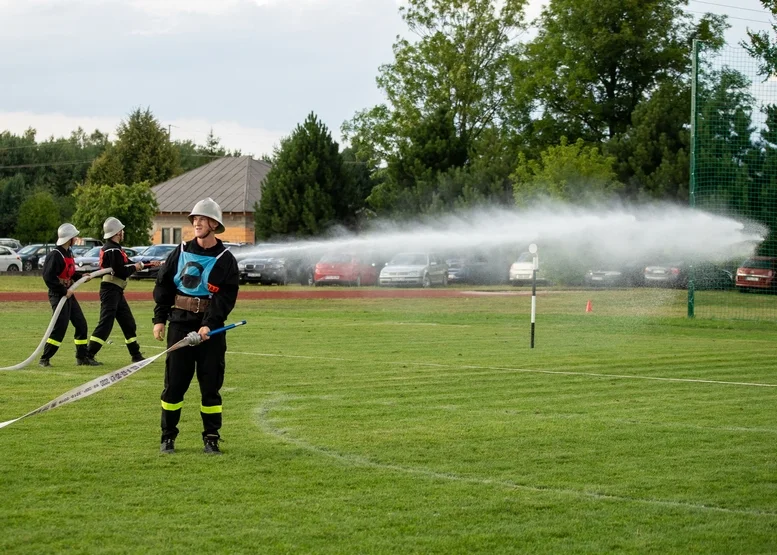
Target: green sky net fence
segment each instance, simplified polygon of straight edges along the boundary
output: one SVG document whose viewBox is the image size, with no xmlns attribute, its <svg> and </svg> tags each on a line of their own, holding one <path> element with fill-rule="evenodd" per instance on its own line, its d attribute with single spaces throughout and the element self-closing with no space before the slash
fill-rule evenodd
<svg viewBox="0 0 777 555">
<path fill-rule="evenodd" d="M 694 49 L 694 91 L 692 105 L 692 141 L 690 199 L 692 206 L 705 211 L 732 217 L 757 230 L 763 229 L 764 242 L 753 244 L 753 256 L 740 255 L 728 261 L 716 261 L 716 267 L 732 275 L 732 280 L 711 279 L 701 270 L 689 284 L 689 315 L 699 317 L 777 320 L 777 191 L 777 77 L 759 73 L 760 63 L 741 47 L 727 46 L 716 52 L 705 49 L 703 43 L 696 43 Z"/>
</svg>

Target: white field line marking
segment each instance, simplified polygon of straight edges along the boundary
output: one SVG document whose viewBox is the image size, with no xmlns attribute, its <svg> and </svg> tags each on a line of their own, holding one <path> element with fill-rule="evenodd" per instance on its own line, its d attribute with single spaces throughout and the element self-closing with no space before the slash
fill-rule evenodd
<svg viewBox="0 0 777 555">
<path fill-rule="evenodd" d="M 707 504 L 657 499 L 622 496 L 600 492 L 521 484 L 510 481 L 462 476 L 456 474 L 415 467 L 410 467 L 393 464 L 381 463 L 359 455 L 345 454 L 311 444 L 302 439 L 291 437 L 282 430 L 273 426 L 269 415 L 273 408 L 281 405 L 292 398 L 287 396 L 270 399 L 257 408 L 259 425 L 264 432 L 284 442 L 337 461 L 347 466 L 357 466 L 461 483 L 498 487 L 532 493 L 548 493 L 602 501 L 625 502 L 656 506 L 751 516 L 777 517 L 777 513 L 753 509 L 743 509 L 729 508 Z"/>
</svg>

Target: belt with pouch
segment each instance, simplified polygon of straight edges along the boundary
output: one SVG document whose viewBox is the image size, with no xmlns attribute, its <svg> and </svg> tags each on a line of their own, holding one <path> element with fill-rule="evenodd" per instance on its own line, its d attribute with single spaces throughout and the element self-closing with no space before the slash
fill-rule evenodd
<svg viewBox="0 0 777 555">
<path fill-rule="evenodd" d="M 122 289 L 125 289 L 127 285 L 127 280 L 120 279 L 115 276 L 111 274 L 107 274 L 102 277 L 102 281 L 107 283 L 111 283 L 118 286 Z"/>
<path fill-rule="evenodd" d="M 192 297 L 180 295 L 176 295 L 174 308 L 185 310 L 196 314 L 204 312 L 210 303 L 209 299 L 197 297 Z"/>
</svg>

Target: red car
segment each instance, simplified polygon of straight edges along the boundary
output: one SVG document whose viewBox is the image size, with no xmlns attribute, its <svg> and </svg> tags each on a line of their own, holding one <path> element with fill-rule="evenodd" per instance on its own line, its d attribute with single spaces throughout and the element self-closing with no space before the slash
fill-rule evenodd
<svg viewBox="0 0 777 555">
<path fill-rule="evenodd" d="M 378 269 L 375 264 L 368 262 L 360 256 L 348 253 L 338 253 L 323 256 L 320 261 L 316 264 L 314 274 L 314 282 L 316 286 L 327 284 L 346 284 L 359 286 L 364 285 L 375 285 L 377 281 Z"/>
<path fill-rule="evenodd" d="M 765 290 L 777 292 L 777 257 L 770 257 L 757 256 L 747 259 L 737 270 L 735 283 L 740 292 L 747 292 L 751 290 Z"/>
</svg>

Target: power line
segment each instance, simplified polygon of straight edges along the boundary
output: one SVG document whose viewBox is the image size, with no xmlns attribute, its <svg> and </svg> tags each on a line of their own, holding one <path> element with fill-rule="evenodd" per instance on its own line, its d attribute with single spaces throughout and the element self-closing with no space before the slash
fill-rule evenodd
<svg viewBox="0 0 777 555">
<path fill-rule="evenodd" d="M 0 166 L 0 170 L 9 169 L 36 168 L 39 167 L 60 166 L 75 165 L 86 164 L 90 164 L 95 160 L 93 159 L 91 160 L 54 162 L 34 164 L 26 164 L 14 165 Z"/>
<path fill-rule="evenodd" d="M 728 19 L 732 19 L 751 22 L 767 24 L 768 25 L 773 25 L 773 22 L 766 21 L 762 20 L 757 20 L 728 15 L 726 14 L 715 14 L 718 15 L 722 15 Z M 708 15 L 706 14 L 710 12 L 703 12 L 691 10 L 683 10 L 689 13 L 704 15 Z"/>
<path fill-rule="evenodd" d="M 691 2 L 715 6 L 754 12 L 758 13 L 762 15 L 767 15 L 764 9 L 760 9 L 748 8 L 719 3 L 711 2 L 704 0 L 690 0 Z"/>
</svg>

